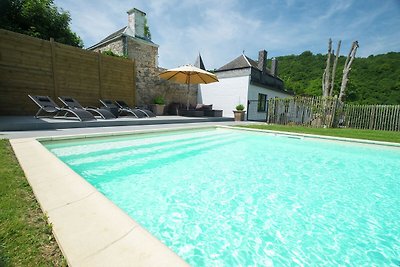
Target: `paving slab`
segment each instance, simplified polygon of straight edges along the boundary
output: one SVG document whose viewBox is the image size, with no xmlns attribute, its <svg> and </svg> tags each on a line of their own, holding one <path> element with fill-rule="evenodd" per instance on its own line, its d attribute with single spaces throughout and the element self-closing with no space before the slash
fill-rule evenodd
<svg viewBox="0 0 400 267">
<path fill-rule="evenodd" d="M 55 237 L 61 245 L 62 251 L 67 258 L 70 265 L 80 265 L 87 257 L 93 257 L 100 251 L 106 250 L 109 246 L 125 236 L 135 228 L 138 224 L 105 199 L 100 193 L 96 192 L 78 201 L 63 206 L 48 212 L 49 219 L 53 226 Z M 110 255 L 111 260 L 121 257 L 116 250 L 116 254 Z"/>
<path fill-rule="evenodd" d="M 182 260 L 179 262 L 175 257 L 171 257 L 172 251 L 156 239 L 142 227 L 139 226 L 135 228 L 125 236 L 106 249 L 101 251 L 95 255 L 87 258 L 82 262 L 81 266 L 125 266 L 146 267 L 155 266 L 153 267 L 166 266 L 189 266 L 186 262 Z M 115 259 L 112 255 L 119 255 L 119 257 Z M 159 257 L 153 257 L 152 254 L 157 254 Z"/>
</svg>

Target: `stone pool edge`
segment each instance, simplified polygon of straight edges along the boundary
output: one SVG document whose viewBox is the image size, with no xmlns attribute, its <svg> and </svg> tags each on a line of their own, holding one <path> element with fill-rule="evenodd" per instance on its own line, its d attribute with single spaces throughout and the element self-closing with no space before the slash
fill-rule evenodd
<svg viewBox="0 0 400 267">
<path fill-rule="evenodd" d="M 40 206 L 52 225 L 53 233 L 62 252 L 69 266 L 185 266 L 189 266 L 186 262 L 142 227 L 92 186 L 44 147 L 38 140 L 43 138 L 28 138 L 24 139 L 11 139 L 10 143 Z"/>
<path fill-rule="evenodd" d="M 400 143 L 389 142 L 364 139 L 357 139 L 353 138 L 339 137 L 319 135 L 301 133 L 289 132 L 270 130 L 258 129 L 242 127 L 221 125 L 217 128 L 223 128 L 237 130 L 241 130 L 253 132 L 261 132 L 266 133 L 283 136 L 292 136 L 296 137 L 314 139 L 318 139 L 334 141 L 338 141 L 352 143 L 357 143 L 371 145 L 387 146 L 392 147 L 396 147 L 400 148 Z"/>
</svg>

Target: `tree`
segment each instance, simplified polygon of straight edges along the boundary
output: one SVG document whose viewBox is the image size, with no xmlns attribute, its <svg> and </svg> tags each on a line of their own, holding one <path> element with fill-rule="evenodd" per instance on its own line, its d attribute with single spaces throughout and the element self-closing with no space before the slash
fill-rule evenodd
<svg viewBox="0 0 400 267">
<path fill-rule="evenodd" d="M 385 54 L 363 57 L 356 56 L 356 58 L 353 62 L 349 80 L 346 87 L 346 96 L 345 100 L 347 103 L 362 104 L 400 104 L 400 52 L 389 52 Z M 326 66 L 327 54 L 324 55 L 320 54 L 316 54 L 305 57 L 304 55 L 290 55 L 276 57 L 279 61 L 279 76 L 284 82 L 285 88 L 294 90 L 295 94 L 301 96 L 322 95 L 321 84 L 321 77 Z M 336 77 L 334 83 L 332 95 L 339 95 L 341 84 L 343 70 L 347 55 L 340 55 L 337 62 Z M 339 50 L 342 54 L 343 47 Z M 337 55 L 337 50 L 334 54 Z"/>
<path fill-rule="evenodd" d="M 352 46 L 349 53 L 344 66 L 342 80 L 339 97 L 340 100 L 343 101 L 346 94 L 346 89 L 347 83 L 349 79 L 348 78 L 351 68 L 352 63 L 355 58 L 356 53 L 358 46 L 359 48 L 358 41 L 356 41 L 352 43 Z"/>
<path fill-rule="evenodd" d="M 328 51 L 326 65 L 325 72 L 324 70 L 322 81 L 322 95 L 325 97 L 334 95 L 333 94 L 333 93 L 337 64 L 340 52 L 341 40 L 339 40 L 338 45 L 336 52 L 336 56 L 333 64 L 332 71 L 332 75 L 330 75 L 331 55 L 332 57 L 335 53 L 334 49 L 332 52 L 332 41 L 333 40 L 329 39 L 328 46 Z"/>
<path fill-rule="evenodd" d="M 338 60 L 340 52 L 341 42 L 341 40 L 339 40 L 337 49 L 336 54 L 335 60 L 333 66 L 332 73 L 331 84 L 329 92 L 329 96 L 332 96 L 334 87 L 335 77 L 337 65 Z"/>
<path fill-rule="evenodd" d="M 331 63 L 332 45 L 332 41 L 333 40 L 329 39 L 328 46 L 328 50 L 327 57 L 326 66 L 325 70 L 323 74 L 322 85 L 322 93 L 323 97 L 327 97 L 329 95 L 330 89 L 331 88 L 329 88 L 331 84 L 330 81 L 330 67 Z"/>
<path fill-rule="evenodd" d="M 80 37 L 75 33 L 71 31 L 69 24 L 71 20 L 70 15 L 67 11 L 60 10 L 54 5 L 53 0 L 0 0 L 0 27 L 4 29 L 25 34 L 47 40 L 53 37 L 55 41 L 69 45 L 80 47 L 83 47 L 83 43 Z"/>
<path fill-rule="evenodd" d="M 330 75 L 331 57 L 335 53 L 332 50 L 332 41 L 333 40 L 329 39 L 328 46 L 328 51 L 325 72 L 324 70 L 322 81 L 322 92 L 324 97 L 332 96 L 334 87 L 334 83 L 337 63 L 339 56 L 340 49 L 341 43 L 341 39 L 338 43 L 338 46 L 336 55 L 335 60 L 333 64 L 332 71 L 332 75 Z M 352 63 L 355 58 L 356 51 L 359 46 L 356 40 L 352 45 L 344 66 L 341 86 L 340 91 L 339 99 L 344 102 L 345 92 L 348 80 L 348 76 L 350 72 Z"/>
</svg>

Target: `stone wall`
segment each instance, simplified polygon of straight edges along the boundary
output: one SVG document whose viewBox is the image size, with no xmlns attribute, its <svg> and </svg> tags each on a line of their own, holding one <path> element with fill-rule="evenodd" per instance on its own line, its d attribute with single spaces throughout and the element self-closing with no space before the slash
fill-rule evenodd
<svg viewBox="0 0 400 267">
<path fill-rule="evenodd" d="M 102 46 L 100 46 L 93 50 L 94 51 L 99 52 L 97 51 L 101 51 L 101 52 L 110 50 L 116 54 L 121 56 L 124 54 L 123 51 L 124 50 L 123 47 L 124 47 L 122 38 L 120 38 L 108 43 L 107 43 Z"/>
<path fill-rule="evenodd" d="M 162 95 L 165 99 L 167 104 L 175 102 L 186 104 L 187 102 L 188 90 L 188 86 L 185 84 L 179 84 L 164 80 L 157 76 L 167 69 L 161 68 L 156 68 L 154 74 L 155 79 L 153 79 L 152 84 L 153 88 L 148 89 L 152 93 L 153 99 L 155 96 Z M 198 85 L 189 85 L 189 98 L 190 104 L 195 106 L 197 102 Z"/>
<path fill-rule="evenodd" d="M 166 70 L 158 67 L 158 46 L 150 44 L 143 40 L 137 38 L 127 37 L 126 39 L 128 44 L 127 55 L 130 59 L 135 59 L 136 65 L 136 105 L 140 106 L 152 104 L 155 97 L 159 96 L 163 96 L 166 101 L 166 104 L 177 102 L 186 104 L 187 98 L 187 86 L 163 80 L 157 76 L 162 72 Z M 119 55 L 123 55 L 124 48 L 123 37 L 115 40 L 95 49 L 95 51 L 101 51 L 110 50 Z M 191 85 L 189 92 L 190 105 L 195 105 L 197 100 L 198 85 Z"/>
</svg>

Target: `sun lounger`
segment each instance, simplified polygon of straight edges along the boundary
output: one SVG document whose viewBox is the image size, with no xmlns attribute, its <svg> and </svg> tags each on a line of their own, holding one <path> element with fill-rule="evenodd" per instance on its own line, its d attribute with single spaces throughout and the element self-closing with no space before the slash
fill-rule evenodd
<svg viewBox="0 0 400 267">
<path fill-rule="evenodd" d="M 119 115 L 119 110 L 118 106 L 117 106 L 110 100 L 103 100 L 101 99 L 99 100 L 103 107 L 101 107 L 111 112 L 114 116 L 118 117 Z"/>
<path fill-rule="evenodd" d="M 39 118 L 39 114 L 43 111 L 47 113 L 54 114 L 51 118 L 65 118 L 69 115 L 73 115 L 74 116 L 81 121 L 83 121 L 96 120 L 94 116 L 89 112 L 85 110 L 75 109 L 74 110 L 66 108 L 62 108 L 57 105 L 49 96 L 40 96 L 28 95 L 31 100 L 40 107 L 40 108 L 36 114 L 35 113 L 35 118 Z M 57 116 L 61 113 L 65 113 L 64 114 L 63 116 Z"/>
<path fill-rule="evenodd" d="M 89 107 L 83 107 L 78 101 L 71 97 L 67 96 L 62 96 L 57 98 L 68 108 L 74 110 L 78 109 L 85 110 L 92 113 L 94 115 L 100 116 L 103 119 L 112 119 L 116 118 L 110 111 L 103 108 Z"/>
<path fill-rule="evenodd" d="M 120 106 L 115 104 L 110 100 L 100 100 L 101 103 L 114 114 L 116 113 L 119 115 L 132 115 L 137 118 L 142 118 L 146 117 L 146 114 L 142 112 L 137 110 L 133 110 L 128 108 L 124 108 Z"/>
<path fill-rule="evenodd" d="M 146 117 L 156 117 L 156 115 L 151 111 L 146 109 L 138 108 L 132 108 L 128 106 L 126 102 L 119 100 L 118 100 L 114 102 L 122 109 L 131 110 L 140 112 L 144 113 Z"/>
</svg>

